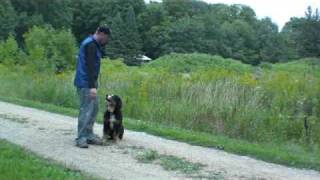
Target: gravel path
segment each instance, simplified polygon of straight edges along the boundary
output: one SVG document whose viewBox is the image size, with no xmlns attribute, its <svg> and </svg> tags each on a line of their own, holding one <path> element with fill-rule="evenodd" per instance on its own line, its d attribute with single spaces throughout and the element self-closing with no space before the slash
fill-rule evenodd
<svg viewBox="0 0 320 180">
<path fill-rule="evenodd" d="M 310 180 L 320 180 L 320 173 L 312 170 L 304 170 L 282 166 L 257 160 L 244 156 L 235 155 L 218 150 L 191 145 L 154 136 L 143 133 L 126 130 L 124 140 L 119 143 L 106 146 L 92 146 L 88 149 L 81 149 L 74 146 L 74 140 L 76 132 L 77 119 L 67 116 L 60 115 L 39 110 L 15 105 L 7 103 L 0 102 L 0 138 L 22 146 L 44 157 L 56 160 L 69 167 L 83 171 L 103 179 L 136 179 L 140 180 L 147 179 L 212 179 L 257 179 Z M 192 175 L 177 171 L 170 171 L 166 170 L 158 163 L 140 163 L 135 156 L 145 150 L 154 150 L 159 154 L 170 155 L 187 160 L 194 163 L 201 163 L 207 165 L 196 175 Z M 101 136 L 102 130 L 102 126 L 96 123 L 94 131 Z"/>
</svg>

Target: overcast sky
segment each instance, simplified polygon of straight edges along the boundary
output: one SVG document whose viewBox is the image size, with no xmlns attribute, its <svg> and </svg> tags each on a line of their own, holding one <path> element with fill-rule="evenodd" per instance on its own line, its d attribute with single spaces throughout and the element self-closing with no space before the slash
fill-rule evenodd
<svg viewBox="0 0 320 180">
<path fill-rule="evenodd" d="M 315 10 L 316 8 L 320 9 L 320 0 L 202 0 L 208 3 L 214 3 L 237 4 L 242 4 L 247 5 L 254 9 L 259 19 L 267 16 L 271 18 L 274 23 L 278 24 L 279 28 L 282 28 L 285 23 L 290 20 L 290 17 L 300 17 L 304 16 L 304 14 L 308 6 L 310 6 Z M 153 1 L 162 1 L 160 0 L 151 0 Z M 146 0 L 146 2 L 150 1 L 150 0 Z"/>
</svg>

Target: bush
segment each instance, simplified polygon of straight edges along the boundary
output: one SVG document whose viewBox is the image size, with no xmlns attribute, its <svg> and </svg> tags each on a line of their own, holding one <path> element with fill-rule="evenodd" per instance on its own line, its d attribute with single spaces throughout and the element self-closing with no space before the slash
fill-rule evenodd
<svg viewBox="0 0 320 180">
<path fill-rule="evenodd" d="M 57 73 L 60 73 L 67 70 L 74 69 L 76 62 L 76 55 L 77 51 L 75 39 L 70 30 L 55 30 L 49 26 L 45 27 L 40 27 L 34 26 L 29 32 L 24 35 L 27 53 L 29 54 L 28 63 L 35 67 L 41 71 L 48 70 L 52 70 Z"/>
<path fill-rule="evenodd" d="M 25 63 L 25 57 L 24 53 L 20 50 L 16 41 L 12 35 L 10 35 L 6 41 L 2 42 L 0 42 L 0 63 L 2 63 L 8 66 L 13 66 L 19 64 L 21 64 L 20 65 Z"/>
</svg>

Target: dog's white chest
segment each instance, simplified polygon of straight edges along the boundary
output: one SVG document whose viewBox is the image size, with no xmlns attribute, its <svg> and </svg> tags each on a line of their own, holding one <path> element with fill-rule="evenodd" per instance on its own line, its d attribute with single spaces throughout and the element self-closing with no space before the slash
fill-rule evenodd
<svg viewBox="0 0 320 180">
<path fill-rule="evenodd" d="M 116 120 L 115 115 L 111 115 L 110 120 L 111 122 L 115 122 Z"/>
<path fill-rule="evenodd" d="M 116 121 L 115 115 L 111 115 L 110 120 L 110 128 L 113 129 L 115 121 Z"/>
</svg>

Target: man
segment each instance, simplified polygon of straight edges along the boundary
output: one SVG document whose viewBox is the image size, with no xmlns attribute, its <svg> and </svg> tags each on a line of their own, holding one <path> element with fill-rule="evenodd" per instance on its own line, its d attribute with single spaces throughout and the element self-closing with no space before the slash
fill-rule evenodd
<svg viewBox="0 0 320 180">
<path fill-rule="evenodd" d="M 98 82 L 97 82 L 100 70 L 100 63 L 102 55 L 102 48 L 108 41 L 111 32 L 109 28 L 104 26 L 99 26 L 94 35 L 87 37 L 81 44 L 78 56 L 78 59 L 74 84 L 77 88 L 77 90 L 80 100 L 80 108 L 78 120 L 78 133 L 76 141 L 76 146 L 83 148 L 88 148 L 88 144 L 102 145 L 102 140 L 98 136 L 93 133 L 93 126 L 96 120 L 97 115 L 98 111 L 98 96 L 97 94 Z"/>
</svg>

